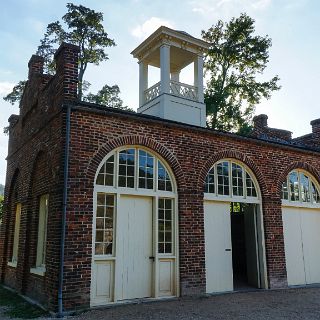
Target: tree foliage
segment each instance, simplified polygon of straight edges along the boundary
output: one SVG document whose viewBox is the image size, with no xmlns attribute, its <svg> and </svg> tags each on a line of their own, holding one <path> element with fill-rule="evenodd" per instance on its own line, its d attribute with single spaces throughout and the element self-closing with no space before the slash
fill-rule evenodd
<svg viewBox="0 0 320 320">
<path fill-rule="evenodd" d="M 12 104 L 13 105 L 21 99 L 26 83 L 25 79 L 24 81 L 19 81 L 17 85 L 14 86 L 12 90 L 7 96 L 3 97 L 4 100 Z"/>
<path fill-rule="evenodd" d="M 255 110 L 255 105 L 259 103 L 262 98 L 270 99 L 272 91 L 279 90 L 280 86 L 278 85 L 279 77 L 275 76 L 269 81 L 258 81 L 256 77 L 263 73 L 269 60 L 269 49 L 271 46 L 271 39 L 267 36 L 262 37 L 254 35 L 255 29 L 254 25 L 255 21 L 247 15 L 243 13 L 237 18 L 232 18 L 230 22 L 225 23 L 220 20 L 207 31 L 202 31 L 202 38 L 210 44 L 209 50 L 205 59 L 205 69 L 209 78 L 205 92 L 205 101 L 207 108 L 207 116 L 208 126 L 214 129 L 235 132 L 246 133 L 250 131 L 252 117 Z"/>
<path fill-rule="evenodd" d="M 62 22 L 58 21 L 48 24 L 44 37 L 40 40 L 40 44 L 36 53 L 45 59 L 44 67 L 44 71 L 50 74 L 54 74 L 55 70 L 55 66 L 53 57 L 56 50 L 63 41 L 77 45 L 80 49 L 79 58 L 79 67 L 78 69 L 79 75 L 78 96 L 79 100 L 84 99 L 84 93 L 91 84 L 84 80 L 85 72 L 89 64 L 99 65 L 99 63 L 108 59 L 108 55 L 106 49 L 115 45 L 114 40 L 109 38 L 103 26 L 103 14 L 88 8 L 81 5 L 75 5 L 69 2 L 67 5 L 67 12 L 62 18 Z M 26 82 L 21 80 L 4 99 L 12 104 L 20 101 Z M 105 101 L 107 105 L 110 104 Z M 113 104 L 112 100 L 110 103 Z"/>
<path fill-rule="evenodd" d="M 78 97 L 80 101 L 82 98 L 82 87 L 84 74 L 87 68 L 88 64 L 92 64 L 99 65 L 99 63 L 108 59 L 108 55 L 105 50 L 109 47 L 115 46 L 114 40 L 109 37 L 103 26 L 103 14 L 81 5 L 75 5 L 68 2 L 67 7 L 68 12 L 62 17 L 63 22 L 67 29 L 65 29 L 60 21 L 53 22 L 48 25 L 44 37 L 40 42 L 37 53 L 45 58 L 45 66 L 50 73 L 54 69 L 53 60 L 52 58 L 55 51 L 55 45 L 59 45 L 63 42 L 67 42 L 79 46 L 80 50 L 79 59 L 79 76 Z"/>
<path fill-rule="evenodd" d="M 100 90 L 99 90 L 97 94 L 94 94 L 90 93 L 84 97 L 85 101 L 102 105 L 105 105 L 109 107 L 125 110 L 129 111 L 133 111 L 132 109 L 127 106 L 123 106 L 123 102 L 119 96 L 120 92 L 118 85 L 116 85 L 110 86 L 106 85 Z"/>
</svg>

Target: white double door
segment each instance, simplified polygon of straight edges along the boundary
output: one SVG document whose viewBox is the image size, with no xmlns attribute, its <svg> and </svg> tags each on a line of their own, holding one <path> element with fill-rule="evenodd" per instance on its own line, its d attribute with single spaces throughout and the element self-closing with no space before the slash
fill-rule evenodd
<svg viewBox="0 0 320 320">
<path fill-rule="evenodd" d="M 205 242 L 206 278 L 206 293 L 234 291 L 233 280 L 232 246 L 231 227 L 230 202 L 204 201 L 204 208 Z M 254 206 L 249 206 L 244 214 L 246 253 L 247 279 L 249 284 L 258 288 L 261 287 L 259 266 L 257 234 L 256 215 Z"/>
<path fill-rule="evenodd" d="M 121 300 L 152 297 L 153 251 L 152 222 L 153 202 L 151 197 L 137 197 L 121 195 L 120 198 L 117 220 L 117 233 L 116 254 L 117 258 L 116 263 L 116 276 L 115 280 L 116 288 L 116 300 Z"/>
<path fill-rule="evenodd" d="M 205 250 L 206 272 L 206 293 L 233 291 L 233 279 L 232 256 L 231 230 L 230 215 L 230 203 L 207 201 L 204 204 L 204 215 L 205 237 Z"/>
<path fill-rule="evenodd" d="M 282 209 L 284 236 L 287 275 L 288 285 L 303 285 L 307 284 L 320 283 L 320 209 L 314 209 L 291 207 L 283 207 Z"/>
</svg>

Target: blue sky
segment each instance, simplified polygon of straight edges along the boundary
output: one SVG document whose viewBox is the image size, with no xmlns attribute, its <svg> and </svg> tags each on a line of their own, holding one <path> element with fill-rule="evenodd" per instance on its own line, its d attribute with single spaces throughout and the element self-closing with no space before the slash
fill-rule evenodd
<svg viewBox="0 0 320 320">
<path fill-rule="evenodd" d="M 269 35 L 272 39 L 273 45 L 270 51 L 270 61 L 263 77 L 266 81 L 277 73 L 281 80 L 282 89 L 274 94 L 271 99 L 257 106 L 256 114 L 265 113 L 269 115 L 269 126 L 287 129 L 293 132 L 294 137 L 311 132 L 310 121 L 320 117 L 320 107 L 316 96 L 319 90 L 320 62 L 319 56 L 320 48 L 320 0 L 176 0 L 166 1 L 126 0 L 88 0 L 74 2 L 104 13 L 104 25 L 110 37 L 114 39 L 117 46 L 108 50 L 110 59 L 99 66 L 92 66 L 86 71 L 85 79 L 92 83 L 91 91 L 95 92 L 105 84 L 119 84 L 124 103 L 136 110 L 138 103 L 138 62 L 129 54 L 133 49 L 160 25 L 166 25 L 173 28 L 185 31 L 199 38 L 202 30 L 207 29 L 219 19 L 226 21 L 242 12 L 246 12 L 256 20 L 256 33 L 260 35 Z M 0 14 L 0 111 L 0 127 L 6 126 L 8 117 L 13 113 L 19 113 L 19 108 L 3 101 L 2 97 L 9 92 L 15 83 L 27 77 L 27 64 L 31 56 L 36 50 L 48 23 L 59 20 L 66 11 L 66 1 L 56 0 L 11 0 L 2 2 Z M 0 131 L 0 183 L 4 183 L 6 166 L 7 144 L 8 137 Z"/>
</svg>

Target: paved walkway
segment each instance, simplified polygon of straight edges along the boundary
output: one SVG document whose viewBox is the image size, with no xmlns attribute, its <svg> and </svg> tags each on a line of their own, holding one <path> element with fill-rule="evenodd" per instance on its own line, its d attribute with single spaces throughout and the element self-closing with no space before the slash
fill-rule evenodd
<svg viewBox="0 0 320 320">
<path fill-rule="evenodd" d="M 283 290 L 277 290 L 246 292 L 218 295 L 200 298 L 183 298 L 172 301 L 153 302 L 118 306 L 87 312 L 72 318 L 73 319 L 88 319 L 92 320 L 97 319 L 137 320 L 142 319 L 167 320 L 171 319 L 196 320 L 211 319 L 209 320 L 224 319 L 269 320 L 285 319 L 294 320 L 298 319 L 309 320 L 320 320 L 320 287 L 318 288 L 302 288 Z"/>
<path fill-rule="evenodd" d="M 135 304 L 119 305 L 108 308 L 92 310 L 73 317 L 67 317 L 64 319 L 73 320 L 82 320 L 86 319 L 93 320 L 97 319 L 136 320 L 169 320 L 173 319 L 194 320 L 224 320 L 228 319 L 237 320 L 281 320 L 285 319 L 292 320 L 320 320 L 320 287 L 314 288 L 303 288 L 235 293 L 218 295 L 199 298 L 184 298 L 167 301 L 158 301 Z M 3 316 L 4 307 L 0 307 L 0 319 L 10 319 Z"/>
</svg>

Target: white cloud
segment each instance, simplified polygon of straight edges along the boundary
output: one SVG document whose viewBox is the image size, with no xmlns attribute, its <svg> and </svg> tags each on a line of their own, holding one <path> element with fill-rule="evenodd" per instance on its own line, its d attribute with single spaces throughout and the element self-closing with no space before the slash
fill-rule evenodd
<svg viewBox="0 0 320 320">
<path fill-rule="evenodd" d="M 0 96 L 4 96 L 11 92 L 11 91 L 15 84 L 14 83 L 6 82 L 0 82 Z"/>
<path fill-rule="evenodd" d="M 253 1 L 252 6 L 254 9 L 259 10 L 263 10 L 270 6 L 272 0 L 261 0 L 257 1 Z"/>
<path fill-rule="evenodd" d="M 131 34 L 135 37 L 142 39 L 147 37 L 158 28 L 161 26 L 166 26 L 170 28 L 173 28 L 173 24 L 169 21 L 158 17 L 151 17 L 151 18 L 147 20 L 142 24 L 137 26 L 133 29 L 131 30 Z"/>
<path fill-rule="evenodd" d="M 36 19 L 28 18 L 26 21 L 35 32 L 39 34 L 43 34 L 45 30 L 46 25 L 43 22 Z"/>
<path fill-rule="evenodd" d="M 231 16 L 237 14 L 240 10 L 240 12 L 261 11 L 266 10 L 271 4 L 273 0 L 190 0 L 189 3 L 192 9 L 192 11 L 200 14 L 206 17 L 212 18 L 212 16 L 222 18 L 226 16 Z"/>
</svg>

